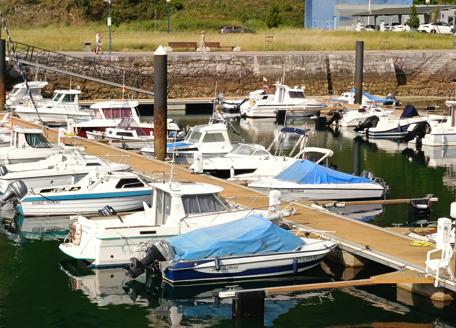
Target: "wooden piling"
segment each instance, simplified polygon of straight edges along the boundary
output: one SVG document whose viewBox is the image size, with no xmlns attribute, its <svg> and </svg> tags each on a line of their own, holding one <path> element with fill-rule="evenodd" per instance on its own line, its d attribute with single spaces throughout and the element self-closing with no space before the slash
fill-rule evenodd
<svg viewBox="0 0 456 328">
<path fill-rule="evenodd" d="M 6 43 L 4 39 L 0 39 L 0 111 L 4 111 L 5 109 L 6 97 L 6 86 L 5 88 L 6 82 Z"/>
<path fill-rule="evenodd" d="M 156 159 L 162 161 L 165 159 L 167 151 L 166 147 L 167 141 L 167 63 L 167 54 L 165 49 L 160 45 L 154 53 L 154 154 Z"/>
<path fill-rule="evenodd" d="M 363 73 L 364 51 L 364 41 L 356 41 L 356 47 L 355 70 L 355 79 L 354 83 L 355 91 L 355 103 L 357 104 L 361 104 L 362 102 L 362 95 L 363 89 L 362 91 L 363 79 Z"/>
</svg>

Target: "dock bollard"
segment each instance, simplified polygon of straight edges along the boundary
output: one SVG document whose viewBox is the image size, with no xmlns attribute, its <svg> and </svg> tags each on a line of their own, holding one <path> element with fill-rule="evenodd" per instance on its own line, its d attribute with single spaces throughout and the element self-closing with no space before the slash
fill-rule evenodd
<svg viewBox="0 0 456 328">
<path fill-rule="evenodd" d="M 264 317 L 264 306 L 265 292 L 262 290 L 258 291 L 240 292 L 235 292 L 235 296 L 232 301 L 232 319 L 255 318 L 259 318 Z"/>
</svg>

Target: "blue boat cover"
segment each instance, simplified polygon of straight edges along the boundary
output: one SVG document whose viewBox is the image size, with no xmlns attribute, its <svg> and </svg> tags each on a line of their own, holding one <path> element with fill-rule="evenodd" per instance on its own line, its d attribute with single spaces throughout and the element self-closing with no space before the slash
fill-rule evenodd
<svg viewBox="0 0 456 328">
<path fill-rule="evenodd" d="M 306 135 L 306 132 L 310 130 L 311 129 L 306 129 L 306 130 L 298 128 L 290 127 L 283 127 L 281 130 L 281 132 L 288 133 L 294 133 L 300 135 Z"/>
<path fill-rule="evenodd" d="M 331 169 L 308 160 L 299 160 L 276 176 L 275 178 L 284 181 L 290 181 L 302 184 L 339 184 L 362 183 L 373 183 L 373 181 L 366 178 L 353 175 Z"/>
<path fill-rule="evenodd" d="M 239 256 L 255 254 L 263 254 L 275 252 L 289 252 L 295 250 L 305 242 L 302 239 L 287 231 L 258 215 L 249 215 L 241 219 L 222 224 L 199 229 L 177 236 L 168 239 L 169 243 L 173 246 L 176 254 L 174 258 L 175 261 L 184 260 L 197 260 L 207 258 L 221 257 L 234 255 Z"/>
<path fill-rule="evenodd" d="M 379 97 L 373 95 L 365 91 L 363 91 L 362 94 L 367 98 L 372 101 L 374 101 L 377 103 L 382 103 L 386 105 L 390 105 L 394 104 L 395 100 L 394 99 Z M 355 93 L 355 87 L 354 89 L 353 87 L 351 92 Z"/>
<path fill-rule="evenodd" d="M 172 150 L 178 150 L 184 148 L 186 148 L 193 145 L 184 141 L 180 141 L 180 142 L 171 143 L 167 143 L 167 152 L 169 153 L 174 151 Z"/>
</svg>

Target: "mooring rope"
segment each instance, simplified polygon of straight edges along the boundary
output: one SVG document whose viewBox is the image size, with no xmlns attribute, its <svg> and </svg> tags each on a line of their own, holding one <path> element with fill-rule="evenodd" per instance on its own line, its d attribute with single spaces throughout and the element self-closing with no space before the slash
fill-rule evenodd
<svg viewBox="0 0 456 328">
<path fill-rule="evenodd" d="M 12 51 L 14 59 L 16 61 L 20 71 L 22 79 L 23 80 L 26 87 L 27 93 L 29 97 L 35 111 L 41 124 L 44 125 L 44 123 L 42 119 L 41 118 L 34 99 L 29 86 L 28 83 L 24 66 L 26 66 L 24 64 L 19 61 L 19 57 L 18 57 L 15 45 L 11 38 L 4 14 L 0 10 L 0 16 L 2 24 L 2 26 L 5 31 L 6 32 L 9 46 Z"/>
</svg>

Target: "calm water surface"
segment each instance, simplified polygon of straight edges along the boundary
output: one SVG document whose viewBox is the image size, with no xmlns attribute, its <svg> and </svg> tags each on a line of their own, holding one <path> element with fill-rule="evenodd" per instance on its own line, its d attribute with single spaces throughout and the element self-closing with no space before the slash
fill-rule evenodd
<svg viewBox="0 0 456 328">
<path fill-rule="evenodd" d="M 0 327 L 178 327 L 182 326 L 205 327 L 371 327 L 375 326 L 390 327 L 456 327 L 456 307 L 437 308 L 427 299 L 409 295 L 392 287 L 350 288 L 338 290 L 275 296 L 267 299 L 265 304 L 266 310 L 264 322 L 246 320 L 233 323 L 231 319 L 231 304 L 225 300 L 217 302 L 213 296 L 213 287 L 196 286 L 188 288 L 156 288 L 147 281 L 128 282 L 123 270 L 118 269 L 93 271 L 85 269 L 81 264 L 65 257 L 58 249 L 58 242 L 52 234 L 46 239 L 41 231 L 67 226 L 68 222 L 63 217 L 53 220 L 30 220 L 21 236 L 2 231 L 0 238 Z M 430 192 L 440 199 L 432 208 L 431 220 L 448 215 L 450 202 L 454 199 L 454 187 L 456 180 L 453 165 L 456 161 L 456 149 L 424 149 L 417 151 L 414 147 L 390 141 L 353 141 L 355 135 L 349 130 L 323 130 L 315 131 L 310 140 L 310 145 L 331 148 L 334 152 L 331 162 L 337 164 L 338 169 L 347 172 L 353 172 L 353 148 L 359 147 L 361 158 L 361 169 L 368 169 L 386 181 L 390 188 L 389 198 L 421 197 Z M 280 129 L 271 119 L 259 120 L 244 120 L 235 124 L 245 141 L 269 145 Z M 381 226 L 412 223 L 408 217 L 408 208 L 404 205 L 395 205 L 377 209 L 362 219 Z M 287 284 L 327 280 L 328 276 L 319 268 L 300 278 L 281 282 Z M 207 116 L 188 117 L 175 115 L 181 126 L 207 122 Z M 314 128 L 313 120 L 287 122 L 293 126 Z M 373 272 L 347 272 L 362 277 Z M 240 287 L 259 287 L 265 281 Z M 382 268 L 368 268 L 374 271 L 382 271 Z M 267 284 L 280 284 L 276 281 Z M 240 142 L 240 137 L 233 135 Z"/>
</svg>

